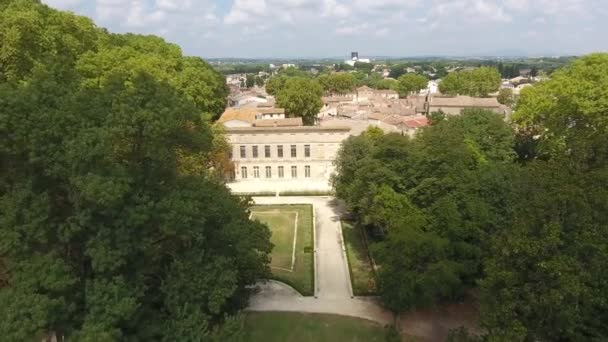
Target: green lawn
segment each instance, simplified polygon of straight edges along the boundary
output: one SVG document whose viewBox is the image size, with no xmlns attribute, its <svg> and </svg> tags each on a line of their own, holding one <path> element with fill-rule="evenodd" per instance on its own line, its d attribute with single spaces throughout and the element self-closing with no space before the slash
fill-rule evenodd
<svg viewBox="0 0 608 342">
<path fill-rule="evenodd" d="M 347 222 L 342 221 L 342 228 L 348 261 L 353 291 L 354 295 L 362 296 L 375 294 L 376 290 L 376 284 L 373 270 L 366 246 L 364 242 L 361 229 Z"/>
<path fill-rule="evenodd" d="M 385 329 L 377 323 L 356 318 L 334 315 L 276 312 L 251 312 L 246 315 L 245 326 L 245 341 L 282 342 L 286 341 L 293 342 L 320 342 L 324 341 L 333 342 L 351 342 L 359 341 L 363 342 L 384 341 Z"/>
<path fill-rule="evenodd" d="M 267 224 L 272 232 L 271 242 L 275 245 L 271 254 L 271 269 L 274 278 L 290 285 L 302 294 L 309 296 L 314 295 L 314 254 L 312 205 L 279 205 L 265 206 L 255 206 L 251 209 L 252 218 Z M 296 217 L 297 215 L 297 233 L 295 253 L 295 260 L 292 270 L 292 255 Z"/>
</svg>

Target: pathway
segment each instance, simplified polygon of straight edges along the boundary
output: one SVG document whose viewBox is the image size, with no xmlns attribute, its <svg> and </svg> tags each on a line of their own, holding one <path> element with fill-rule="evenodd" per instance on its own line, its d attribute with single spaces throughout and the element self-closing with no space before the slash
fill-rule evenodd
<svg viewBox="0 0 608 342">
<path fill-rule="evenodd" d="M 383 309 L 371 298 L 353 297 L 347 261 L 341 231 L 340 218 L 344 210 L 338 201 L 330 197 L 254 197 L 255 204 L 312 204 L 314 209 L 315 227 L 315 297 L 304 297 L 286 285 L 272 280 L 258 286 L 260 290 L 251 300 L 249 310 L 256 311 L 292 311 L 316 313 L 328 313 L 359 317 L 375 321 L 384 324 L 392 323 L 392 315 Z"/>
</svg>

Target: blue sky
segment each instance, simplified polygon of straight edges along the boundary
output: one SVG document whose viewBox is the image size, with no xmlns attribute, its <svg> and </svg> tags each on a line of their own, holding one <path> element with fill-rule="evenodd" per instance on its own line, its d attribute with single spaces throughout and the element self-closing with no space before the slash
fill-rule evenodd
<svg viewBox="0 0 608 342">
<path fill-rule="evenodd" d="M 477 55 L 516 52 L 531 54 L 581 54 L 597 51 L 608 51 L 608 0 L 42 0 L 48 5 L 91 17 L 97 24 L 115 32 L 130 32 L 159 35 L 181 46 L 186 54 L 204 57 L 328 57 L 349 55 L 350 51 L 359 51 L 361 55 L 406 56 L 429 55 Z"/>
</svg>

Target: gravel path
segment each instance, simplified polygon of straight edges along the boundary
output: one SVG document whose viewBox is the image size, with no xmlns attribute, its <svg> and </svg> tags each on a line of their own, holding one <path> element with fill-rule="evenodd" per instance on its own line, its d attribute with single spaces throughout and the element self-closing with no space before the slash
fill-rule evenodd
<svg viewBox="0 0 608 342">
<path fill-rule="evenodd" d="M 269 281 L 258 285 L 259 291 L 251 300 L 249 310 L 256 311 L 289 311 L 338 314 L 363 318 L 385 324 L 392 323 L 392 315 L 378 305 L 374 299 L 363 297 L 353 297 L 348 266 L 342 236 L 340 218 L 344 210 L 338 201 L 330 197 L 254 197 L 255 204 L 312 204 L 314 209 L 315 233 L 315 265 L 316 275 L 315 297 L 304 297 L 286 285 L 276 281 Z"/>
</svg>

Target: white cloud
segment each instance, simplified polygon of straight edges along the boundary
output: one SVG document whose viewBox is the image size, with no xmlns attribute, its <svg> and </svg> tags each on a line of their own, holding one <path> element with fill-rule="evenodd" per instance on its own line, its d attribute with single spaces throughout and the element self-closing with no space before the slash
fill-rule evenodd
<svg viewBox="0 0 608 342">
<path fill-rule="evenodd" d="M 562 46 L 583 46 L 589 44 L 603 50 L 608 47 L 600 32 L 608 32 L 608 24 L 604 20 L 608 14 L 608 0 L 232 0 L 42 0 L 51 6 L 76 11 L 91 17 L 101 26 L 108 27 L 111 31 L 159 34 L 183 46 L 187 52 L 220 55 L 238 55 L 245 50 L 257 55 L 274 55 L 288 52 L 295 57 L 300 52 L 307 55 L 335 55 L 352 49 L 365 50 L 380 54 L 405 54 L 419 51 L 451 52 L 450 48 L 468 51 L 501 49 L 514 47 L 526 49 L 526 44 L 535 49 L 542 43 L 547 49 L 560 50 Z M 575 42 L 564 39 L 568 32 L 585 38 Z M 419 38 L 414 47 L 410 42 L 413 35 Z"/>
</svg>

